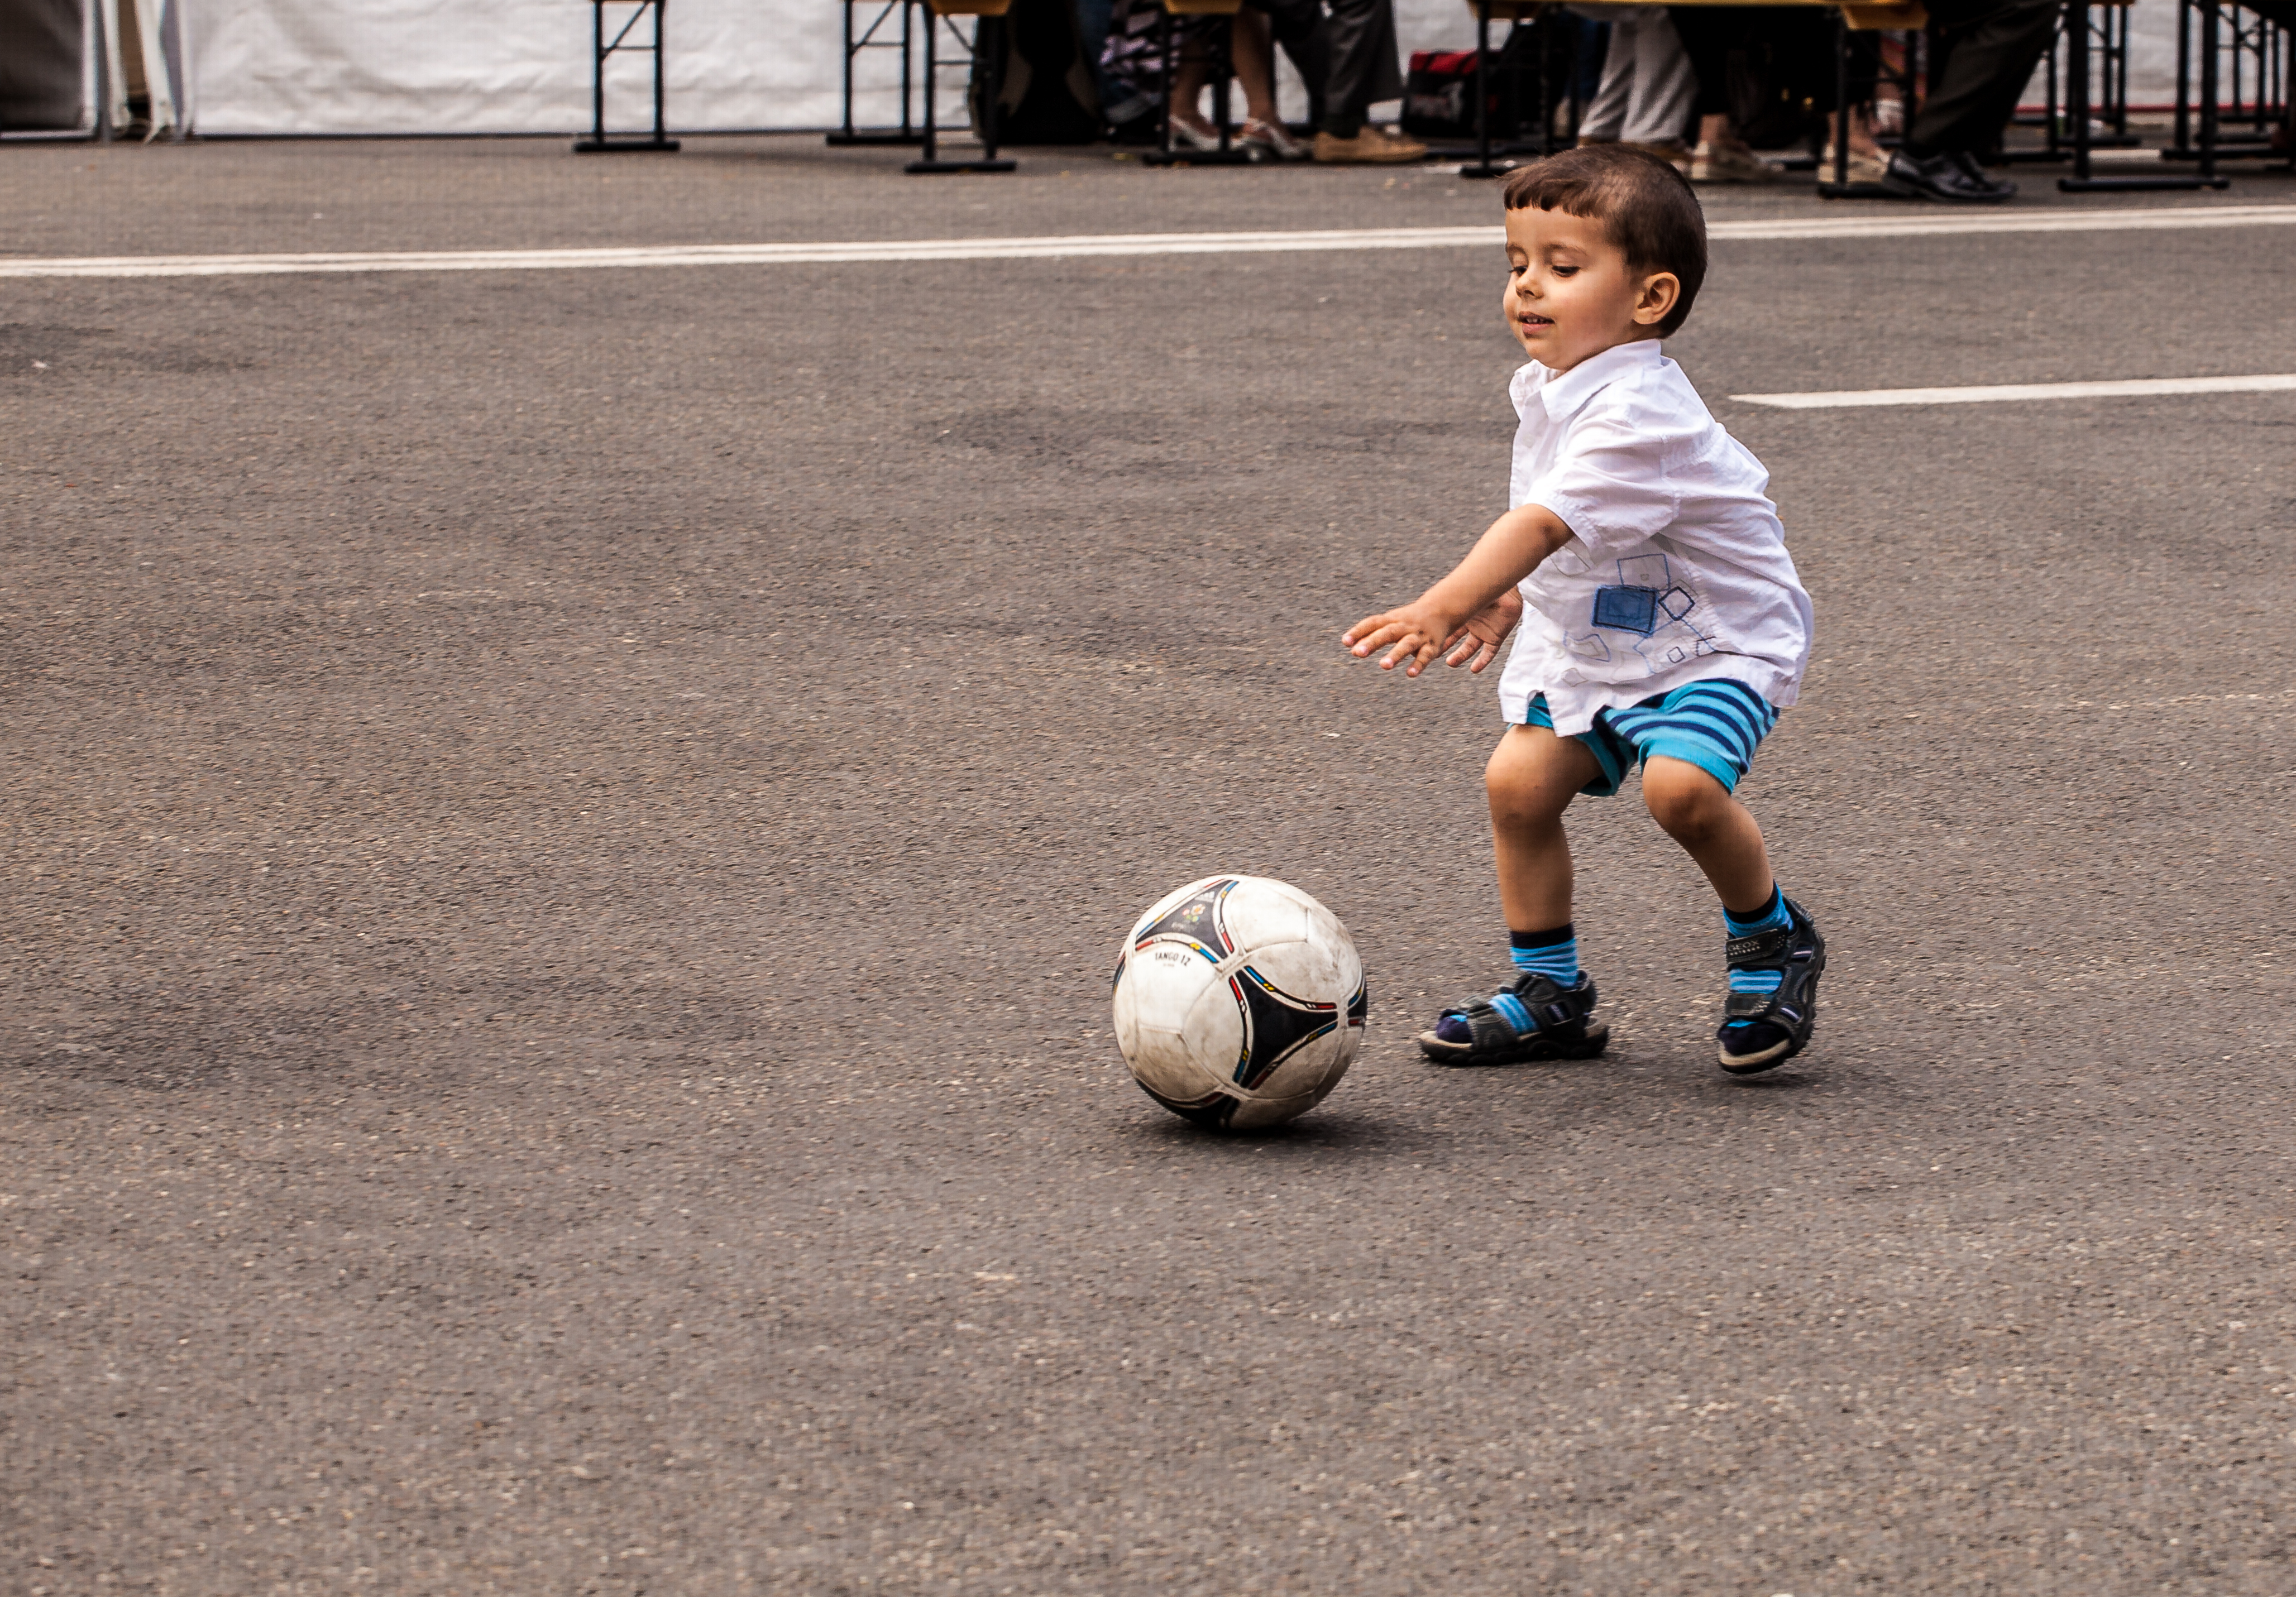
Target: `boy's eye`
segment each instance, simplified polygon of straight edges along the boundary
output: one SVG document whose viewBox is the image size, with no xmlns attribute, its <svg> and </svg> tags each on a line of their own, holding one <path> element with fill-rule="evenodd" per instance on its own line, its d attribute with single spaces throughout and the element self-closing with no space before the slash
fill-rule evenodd
<svg viewBox="0 0 2296 1597">
<path fill-rule="evenodd" d="M 1551 268 L 1554 275 L 1566 277 L 1575 274 L 1579 268 L 1575 266 L 1566 265 L 1556 265 Z"/>
</svg>

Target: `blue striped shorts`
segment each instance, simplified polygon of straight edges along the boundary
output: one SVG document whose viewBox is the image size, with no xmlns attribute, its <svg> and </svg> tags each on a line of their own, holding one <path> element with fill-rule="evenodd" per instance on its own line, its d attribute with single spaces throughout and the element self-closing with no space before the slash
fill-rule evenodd
<svg viewBox="0 0 2296 1597">
<path fill-rule="evenodd" d="M 1589 732 L 1574 735 L 1594 753 L 1603 774 L 1581 790 L 1592 796 L 1614 794 L 1636 764 L 1657 756 L 1680 760 L 1710 773 L 1730 792 L 1747 771 L 1759 743 L 1775 725 L 1780 712 L 1745 685 L 1729 679 L 1699 681 L 1628 707 L 1599 710 Z M 1524 725 L 1552 729 L 1554 724 L 1544 693 L 1531 699 Z"/>
</svg>

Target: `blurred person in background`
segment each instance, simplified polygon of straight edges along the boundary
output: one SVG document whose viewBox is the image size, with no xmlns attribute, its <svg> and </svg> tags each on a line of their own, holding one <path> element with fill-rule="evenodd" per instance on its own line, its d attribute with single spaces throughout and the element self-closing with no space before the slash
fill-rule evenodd
<svg viewBox="0 0 2296 1597">
<path fill-rule="evenodd" d="M 1578 143 L 1583 146 L 1620 142 L 1651 152 L 1686 173 L 1693 152 L 1685 136 L 1699 101 L 1700 81 L 1666 6 L 1605 7 L 1588 8 L 1579 14 L 1611 24 L 1611 32 L 1599 86 L 1580 117 Z"/>
<path fill-rule="evenodd" d="M 1206 149 L 1218 139 L 1196 102 L 1208 78 L 1209 60 L 1201 45 L 1212 27 L 1230 24 L 1231 60 L 1246 98 L 1245 142 L 1287 159 L 1308 152 L 1319 162 L 1390 164 L 1423 160 L 1426 145 L 1390 135 L 1368 122 L 1370 105 L 1404 94 L 1391 0 L 1329 0 L 1328 10 L 1323 0 L 1248 0 L 1245 11 L 1232 20 L 1216 17 L 1176 19 L 1183 46 L 1170 88 L 1176 140 Z M 1102 65 L 1111 85 L 1102 91 L 1119 138 L 1152 125 L 1163 70 L 1157 35 L 1161 13 L 1156 0 L 1114 0 Z M 1298 67 L 1308 91 L 1310 118 L 1316 128 L 1311 152 L 1292 138 L 1276 111 L 1271 45 L 1280 45 Z"/>
<path fill-rule="evenodd" d="M 1278 114 L 1275 85 L 1272 24 L 1268 15 L 1248 5 L 1231 18 L 1206 17 L 1195 20 L 1229 29 L 1229 60 L 1245 102 L 1245 119 L 1239 136 L 1241 141 L 1277 160 L 1303 159 L 1308 152 L 1287 131 Z M 1169 103 L 1177 141 L 1201 151 L 1218 148 L 1218 131 L 1202 113 L 1201 96 L 1210 78 L 1212 53 L 1199 43 L 1195 48 L 1183 52 L 1176 63 Z"/>
<path fill-rule="evenodd" d="M 1841 135 L 1845 117 L 1836 103 L 1840 70 L 1837 26 L 1832 12 L 1807 6 L 1679 6 L 1670 14 L 1697 78 L 1698 140 L 1687 173 L 1698 184 L 1780 181 L 1784 171 L 1757 155 L 1733 119 L 1742 112 L 1778 134 L 1776 107 L 1791 106 L 1793 123 L 1805 127 L 1810 111 L 1827 117 L 1828 142 L 1818 176 L 1822 182 L 1833 180 L 1832 139 Z M 1874 139 L 1870 110 L 1880 61 L 1877 34 L 1858 30 L 1849 35 L 1849 181 L 1878 184 L 1887 159 Z"/>
<path fill-rule="evenodd" d="M 1900 196 L 1955 203 L 1998 203 L 2014 196 L 2015 184 L 1989 177 L 1980 162 L 1997 150 L 2024 86 L 2055 35 L 2061 0 L 1927 0 L 1931 22 L 1931 58 L 1926 97 L 1883 170 L 1882 185 Z"/>
</svg>

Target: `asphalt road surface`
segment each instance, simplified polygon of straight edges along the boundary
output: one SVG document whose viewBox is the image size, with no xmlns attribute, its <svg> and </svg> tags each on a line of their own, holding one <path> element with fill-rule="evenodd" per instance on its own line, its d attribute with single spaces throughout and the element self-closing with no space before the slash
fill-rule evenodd
<svg viewBox="0 0 2296 1597">
<path fill-rule="evenodd" d="M 1833 947 L 1816 1044 L 1789 1071 L 1741 1083 L 1712 1064 L 1722 936 L 1711 897 L 1629 796 L 1574 809 L 1582 940 L 1617 1036 L 1602 1062 L 1464 1073 L 1423 1064 L 1411 1032 L 1505 971 L 1480 791 L 1493 680 L 1385 678 L 1338 649 L 1342 627 L 1436 575 L 1502 504 L 1510 417 L 1498 256 L 1470 249 L 1277 256 L 0 283 L 6 978 L 0 1161 L 0 1592 L 62 1593 L 2259 1593 L 2296 1589 L 2288 913 L 2296 757 L 2296 397 L 2286 393 L 1777 413 L 1734 392 L 2296 371 L 2288 227 L 1726 243 L 1675 356 L 1764 461 L 1820 618 L 1814 669 L 1744 790 Z M 1175 171 L 1030 151 L 1012 178 L 904 179 L 897 155 L 789 140 L 697 140 L 679 157 L 576 160 L 555 141 L 0 151 L 6 251 L 50 256 L 1488 223 L 1495 195 L 1435 172 Z M 1123 929 L 1160 892 L 1216 868 L 1278 874 L 1322 897 L 1361 944 L 1374 1005 L 1363 1057 L 1336 1096 L 1283 1134 L 1221 1139 L 1167 1116 L 1129 1084 L 1108 1036 L 1107 977 Z M 2288 176 L 2246 176 L 2226 196 L 2031 200 L 2117 209 L 2296 200 Z M 1714 216 L 1854 214 L 1797 192 L 1712 196 Z"/>
</svg>

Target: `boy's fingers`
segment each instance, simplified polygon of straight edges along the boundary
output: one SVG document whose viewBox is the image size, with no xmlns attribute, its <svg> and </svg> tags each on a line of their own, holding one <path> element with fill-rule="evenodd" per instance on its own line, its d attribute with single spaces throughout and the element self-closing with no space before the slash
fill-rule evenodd
<svg viewBox="0 0 2296 1597">
<path fill-rule="evenodd" d="M 1369 623 L 1362 624 L 1349 641 L 1353 652 L 1359 657 L 1364 657 L 1394 640 L 1400 634 L 1408 630 L 1398 623 L 1387 622 L 1368 632 L 1363 630 Z"/>
</svg>

